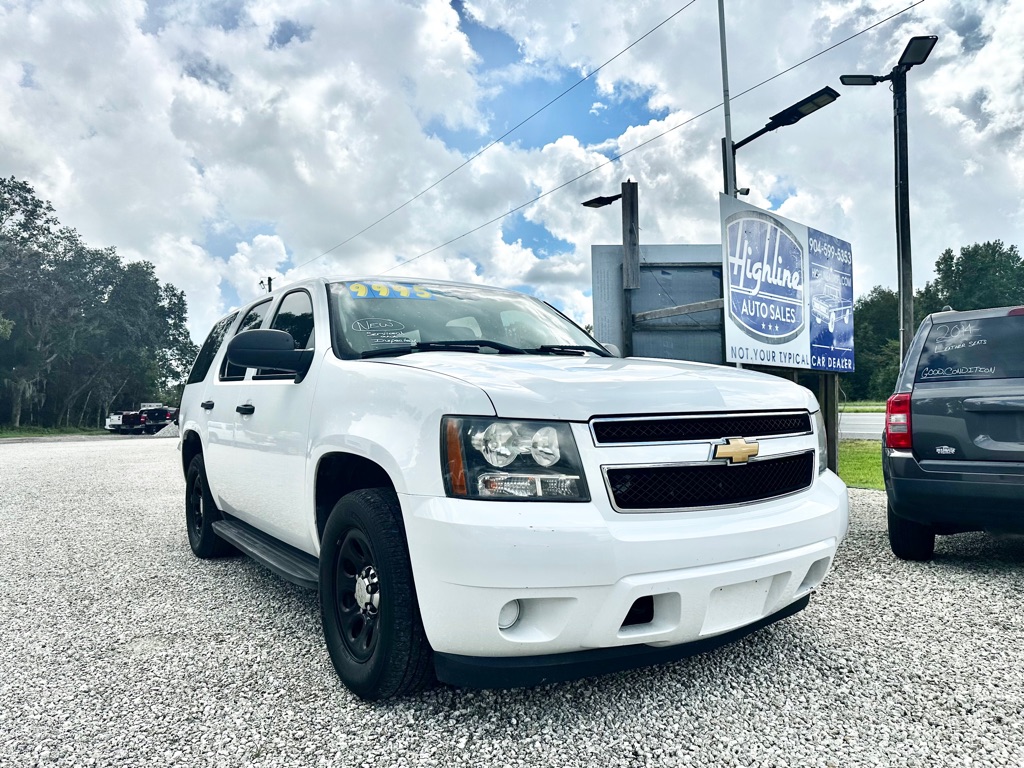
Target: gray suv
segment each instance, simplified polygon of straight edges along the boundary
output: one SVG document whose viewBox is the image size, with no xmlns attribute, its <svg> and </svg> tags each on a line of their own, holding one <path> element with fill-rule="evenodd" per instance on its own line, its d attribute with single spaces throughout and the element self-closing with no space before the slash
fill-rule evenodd
<svg viewBox="0 0 1024 768">
<path fill-rule="evenodd" d="M 957 312 L 948 310 L 925 317 L 904 360 L 895 391 L 887 403 L 881 460 L 888 501 L 888 535 L 893 554 L 904 560 L 930 560 L 934 553 L 935 535 L 984 530 L 995 532 L 1024 532 L 1024 307 Z"/>
</svg>

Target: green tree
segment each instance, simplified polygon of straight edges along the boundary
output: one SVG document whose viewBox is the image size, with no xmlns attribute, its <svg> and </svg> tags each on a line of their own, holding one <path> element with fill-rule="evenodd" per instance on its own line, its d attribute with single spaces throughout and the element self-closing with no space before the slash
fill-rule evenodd
<svg viewBox="0 0 1024 768">
<path fill-rule="evenodd" d="M 899 304 L 896 292 L 881 286 L 875 286 L 872 290 L 854 302 L 854 319 L 856 354 L 856 370 L 850 374 L 843 374 L 840 380 L 847 398 L 851 400 L 884 400 L 891 392 L 896 376 L 895 372 L 887 382 L 885 371 L 898 370 L 899 358 L 898 308 Z M 891 340 L 896 342 L 895 349 L 890 345 Z"/>
<path fill-rule="evenodd" d="M 958 256 L 950 249 L 946 249 L 935 262 L 936 278 L 915 296 L 915 315 L 918 322 L 926 315 L 940 310 L 947 304 L 957 311 L 1024 304 L 1024 262 L 1015 245 L 1007 247 L 999 240 L 962 247 Z"/>
<path fill-rule="evenodd" d="M 187 311 L 184 295 L 172 285 L 160 285 L 149 262 L 123 263 L 113 248 L 90 249 L 73 229 L 60 227 L 48 203 L 38 200 L 29 185 L 13 179 L 0 179 L 0 337 L 0 421 L 17 426 L 24 422 L 44 425 L 98 423 L 115 404 L 124 410 L 164 392 L 173 392 L 183 378 L 195 352 L 185 326 Z"/>
</svg>

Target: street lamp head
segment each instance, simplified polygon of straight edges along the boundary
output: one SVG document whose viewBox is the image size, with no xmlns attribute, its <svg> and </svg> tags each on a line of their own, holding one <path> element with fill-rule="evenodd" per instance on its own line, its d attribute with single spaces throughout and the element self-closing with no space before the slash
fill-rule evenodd
<svg viewBox="0 0 1024 768">
<path fill-rule="evenodd" d="M 766 128 L 773 130 L 778 127 L 793 125 L 804 117 L 835 101 L 841 95 L 831 87 L 826 86 L 815 93 L 788 107 L 770 118 Z"/>
<path fill-rule="evenodd" d="M 910 68 L 909 67 L 922 64 L 926 61 L 937 41 L 937 36 L 933 35 L 926 36 L 914 36 L 908 43 L 900 58 L 897 66 Z"/>
<path fill-rule="evenodd" d="M 599 196 L 583 202 L 582 205 L 586 207 L 594 208 L 598 208 L 606 206 L 618 200 L 622 197 L 622 193 L 612 196 Z"/>
<path fill-rule="evenodd" d="M 842 84 L 848 86 L 872 86 L 882 81 L 882 78 L 874 75 L 867 75 L 854 74 L 850 75 L 843 75 L 839 78 Z"/>
</svg>

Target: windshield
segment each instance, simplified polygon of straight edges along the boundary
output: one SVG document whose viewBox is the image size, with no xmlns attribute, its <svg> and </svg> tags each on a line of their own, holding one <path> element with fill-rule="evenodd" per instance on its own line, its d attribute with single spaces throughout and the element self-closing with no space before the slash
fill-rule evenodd
<svg viewBox="0 0 1024 768">
<path fill-rule="evenodd" d="M 334 348 L 339 357 L 350 358 L 375 355 L 391 348 L 397 351 L 422 345 L 422 351 L 444 349 L 446 341 L 491 342 L 487 344 L 459 347 L 459 351 L 478 351 L 488 353 L 510 351 L 546 352 L 553 348 L 582 354 L 584 349 L 601 355 L 605 352 L 590 336 L 543 302 L 522 294 L 477 286 L 422 282 L 339 282 L 328 284 Z"/>
</svg>

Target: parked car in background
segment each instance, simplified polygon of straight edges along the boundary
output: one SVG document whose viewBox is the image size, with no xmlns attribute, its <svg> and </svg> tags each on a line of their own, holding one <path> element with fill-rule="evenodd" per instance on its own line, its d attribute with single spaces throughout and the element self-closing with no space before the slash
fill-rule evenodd
<svg viewBox="0 0 1024 768">
<path fill-rule="evenodd" d="M 119 434 L 154 434 L 174 422 L 177 417 L 178 409 L 166 406 L 160 403 L 142 403 L 138 411 L 124 411 L 112 413 L 106 418 L 105 428 Z"/>
<path fill-rule="evenodd" d="M 191 548 L 202 559 L 240 550 L 294 583 L 318 590 L 327 650 L 342 681 L 359 696 L 370 700 L 411 693 L 437 678 L 451 684 L 490 687 L 533 685 L 672 660 L 724 644 L 801 610 L 828 574 L 849 522 L 846 486 L 827 468 L 823 420 L 813 394 L 790 381 L 746 370 L 669 360 L 619 359 L 563 315 L 539 300 L 511 291 L 439 281 L 423 282 L 376 278 L 307 280 L 260 298 L 218 322 L 201 348 L 184 389 L 179 420 L 182 471 L 186 478 L 185 521 Z"/>
<path fill-rule="evenodd" d="M 933 556 L 936 535 L 985 530 L 996 532 L 1024 532 L 1024 306 L 961 312 L 947 311 L 933 314 L 924 319 L 904 360 L 894 394 L 888 399 L 882 451 L 882 466 L 888 501 L 888 532 L 892 550 L 899 559 L 928 560 Z"/>
</svg>

